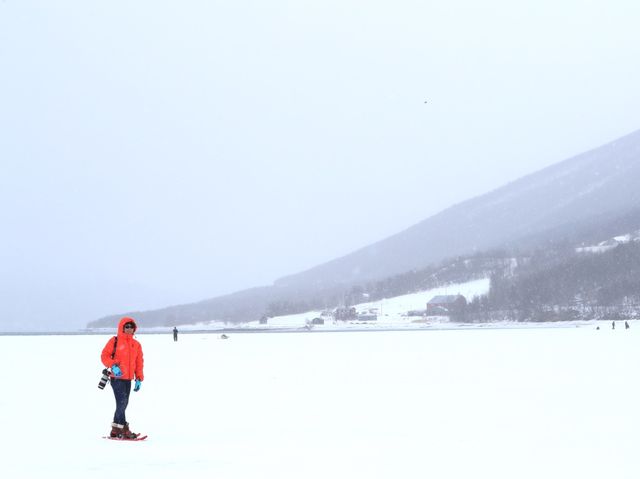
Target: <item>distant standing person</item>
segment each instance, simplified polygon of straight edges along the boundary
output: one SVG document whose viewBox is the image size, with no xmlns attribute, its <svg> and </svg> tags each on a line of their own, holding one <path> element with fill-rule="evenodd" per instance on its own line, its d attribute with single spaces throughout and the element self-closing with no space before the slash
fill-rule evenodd
<svg viewBox="0 0 640 479">
<path fill-rule="evenodd" d="M 176 327 L 174 325 L 173 332 L 173 336 L 174 342 L 177 342 L 178 338 L 178 331 Z"/>
<path fill-rule="evenodd" d="M 616 320 L 612 321 L 612 329 L 615 330 L 615 321 Z"/>
<path fill-rule="evenodd" d="M 111 426 L 110 436 L 113 438 L 132 439 L 138 438 L 139 434 L 131 432 L 125 413 L 128 405 L 132 380 L 135 380 L 134 392 L 139 391 L 144 378 L 143 369 L 144 363 L 141 345 L 133 336 L 138 327 L 131 317 L 123 317 L 120 321 L 118 326 L 117 335 L 109 339 L 102 351 L 101 356 L 102 363 L 111 370 L 110 381 L 114 393 L 116 408 Z"/>
<path fill-rule="evenodd" d="M 627 322 L 629 321 L 625 321 L 625 329 L 629 329 L 630 327 L 629 323 Z"/>
</svg>

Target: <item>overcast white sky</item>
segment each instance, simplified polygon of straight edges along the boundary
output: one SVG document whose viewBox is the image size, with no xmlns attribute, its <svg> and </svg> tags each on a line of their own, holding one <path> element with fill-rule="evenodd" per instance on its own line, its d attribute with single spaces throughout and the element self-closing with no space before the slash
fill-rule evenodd
<svg viewBox="0 0 640 479">
<path fill-rule="evenodd" d="M 351 0 L 171 1 L 0 0 L 0 322 L 0 330 L 22 327 L 80 327 L 101 315 L 195 301 L 262 284 L 335 258 L 396 233 L 445 208 L 640 128 L 640 28 L 640 4 L 634 1 L 540 0 L 355 1 Z"/>
</svg>

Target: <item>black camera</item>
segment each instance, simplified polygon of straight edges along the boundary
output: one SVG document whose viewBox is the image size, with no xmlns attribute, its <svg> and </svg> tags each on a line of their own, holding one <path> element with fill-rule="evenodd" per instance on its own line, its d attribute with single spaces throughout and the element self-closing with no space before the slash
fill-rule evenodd
<svg viewBox="0 0 640 479">
<path fill-rule="evenodd" d="M 98 385 L 99 389 L 104 389 L 104 388 L 109 380 L 109 371 L 106 367 L 102 372 L 102 376 L 101 377 Z"/>
</svg>

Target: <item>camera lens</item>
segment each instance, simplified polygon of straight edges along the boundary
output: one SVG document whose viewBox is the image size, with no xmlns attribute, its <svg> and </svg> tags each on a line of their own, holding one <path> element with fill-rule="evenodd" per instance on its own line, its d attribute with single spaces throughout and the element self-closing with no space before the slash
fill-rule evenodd
<svg viewBox="0 0 640 479">
<path fill-rule="evenodd" d="M 105 386 L 109 379 L 109 373 L 107 369 L 103 369 L 101 378 L 98 385 L 99 389 L 104 389 Z"/>
</svg>

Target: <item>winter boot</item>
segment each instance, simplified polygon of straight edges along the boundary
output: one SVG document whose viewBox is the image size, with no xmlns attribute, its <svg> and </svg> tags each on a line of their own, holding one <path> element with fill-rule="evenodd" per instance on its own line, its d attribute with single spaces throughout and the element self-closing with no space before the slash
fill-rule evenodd
<svg viewBox="0 0 640 479">
<path fill-rule="evenodd" d="M 140 433 L 133 433 L 129 428 L 129 423 L 125 422 L 123 433 L 123 438 L 126 439 L 134 439 L 138 437 Z"/>
<path fill-rule="evenodd" d="M 118 424 L 116 423 L 112 423 L 112 428 L 110 433 L 110 437 L 115 438 L 123 438 L 124 436 L 124 431 L 125 425 Z"/>
</svg>

